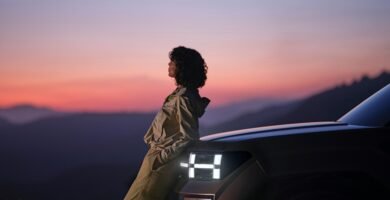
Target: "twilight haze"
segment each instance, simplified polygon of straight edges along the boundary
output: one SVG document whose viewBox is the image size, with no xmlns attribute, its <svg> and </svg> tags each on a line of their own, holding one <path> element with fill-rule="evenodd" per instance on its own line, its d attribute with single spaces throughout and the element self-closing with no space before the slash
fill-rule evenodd
<svg viewBox="0 0 390 200">
<path fill-rule="evenodd" d="M 205 88 L 200 89 L 201 95 L 211 98 L 211 107 L 251 98 L 264 97 L 297 98 L 337 84 L 347 83 L 365 74 L 372 76 L 390 68 L 390 0 L 357 0 L 351 1 L 329 0 L 288 0 L 256 1 L 226 0 L 142 0 L 137 1 L 75 0 L 58 1 L 54 0 L 0 0 L 0 107 L 24 103 L 47 106 L 62 110 L 115 111 L 149 111 L 157 109 L 162 105 L 164 99 L 175 87 L 173 79 L 168 77 L 168 53 L 172 48 L 181 45 L 199 50 L 209 66 L 208 77 Z"/>
</svg>

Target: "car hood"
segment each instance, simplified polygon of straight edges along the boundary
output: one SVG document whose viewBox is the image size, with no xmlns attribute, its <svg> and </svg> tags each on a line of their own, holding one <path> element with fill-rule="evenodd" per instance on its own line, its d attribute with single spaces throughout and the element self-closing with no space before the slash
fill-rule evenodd
<svg viewBox="0 0 390 200">
<path fill-rule="evenodd" d="M 205 136 L 200 138 L 201 141 L 230 141 L 245 140 L 263 137 L 268 137 L 285 135 L 298 134 L 318 132 L 331 131 L 349 130 L 354 129 L 369 128 L 371 127 L 360 126 L 354 125 L 350 125 L 346 123 L 337 121 L 326 121 L 322 122 L 315 122 L 299 123 L 279 125 L 267 126 L 231 131 L 219 133 L 214 134 Z"/>
</svg>

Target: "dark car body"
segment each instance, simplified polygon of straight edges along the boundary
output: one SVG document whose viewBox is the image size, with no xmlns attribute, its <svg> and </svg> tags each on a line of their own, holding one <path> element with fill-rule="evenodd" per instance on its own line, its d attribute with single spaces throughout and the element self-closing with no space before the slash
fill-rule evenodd
<svg viewBox="0 0 390 200">
<path fill-rule="evenodd" d="M 390 83 L 336 121 L 300 123 L 261 127 L 220 133 L 202 137 L 200 142 L 188 150 L 188 154 L 181 164 L 183 171 L 183 180 L 176 190 L 181 199 L 188 200 L 204 199 L 221 200 L 266 199 L 390 199 Z"/>
</svg>

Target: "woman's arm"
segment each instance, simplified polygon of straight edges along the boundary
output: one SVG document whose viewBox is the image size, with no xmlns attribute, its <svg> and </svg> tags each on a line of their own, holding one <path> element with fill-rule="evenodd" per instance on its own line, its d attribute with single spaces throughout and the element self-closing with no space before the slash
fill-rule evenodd
<svg viewBox="0 0 390 200">
<path fill-rule="evenodd" d="M 198 120 L 197 116 L 193 114 L 193 110 L 192 110 L 189 98 L 185 96 L 179 95 L 181 96 L 177 96 L 176 103 L 176 111 L 175 116 L 177 120 L 179 128 L 179 132 L 176 134 L 179 134 L 178 139 L 171 145 L 161 151 L 158 157 L 158 161 L 162 164 L 166 164 L 165 163 L 181 154 L 185 149 L 187 147 L 192 144 L 199 139 L 198 126 Z"/>
</svg>

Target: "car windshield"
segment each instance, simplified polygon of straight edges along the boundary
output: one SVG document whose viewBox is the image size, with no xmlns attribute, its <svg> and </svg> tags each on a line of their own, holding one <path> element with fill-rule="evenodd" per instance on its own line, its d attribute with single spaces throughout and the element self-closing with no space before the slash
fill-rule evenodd
<svg viewBox="0 0 390 200">
<path fill-rule="evenodd" d="M 339 121 L 354 125 L 373 126 L 385 126 L 389 127 L 390 123 L 390 84 L 389 84 L 368 98 L 353 109 L 338 120 Z"/>
</svg>

